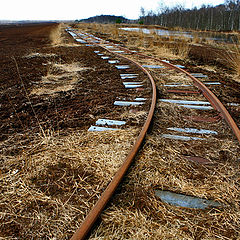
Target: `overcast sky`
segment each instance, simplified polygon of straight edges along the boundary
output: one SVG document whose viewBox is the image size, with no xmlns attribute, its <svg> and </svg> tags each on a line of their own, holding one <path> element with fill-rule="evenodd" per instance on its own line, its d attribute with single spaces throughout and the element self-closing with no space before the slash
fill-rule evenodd
<svg viewBox="0 0 240 240">
<path fill-rule="evenodd" d="M 137 19 L 139 16 L 141 6 L 147 10 L 156 10 L 160 5 L 160 3 L 164 3 L 168 6 L 173 6 L 179 4 L 183 5 L 187 8 L 191 8 L 195 6 L 199 7 L 203 4 L 207 4 L 216 5 L 220 4 L 224 2 L 224 0 L 0 0 L 0 19 L 3 20 L 68 20 L 81 19 L 103 14 L 116 15 L 121 15 L 127 18 L 132 19 Z"/>
</svg>

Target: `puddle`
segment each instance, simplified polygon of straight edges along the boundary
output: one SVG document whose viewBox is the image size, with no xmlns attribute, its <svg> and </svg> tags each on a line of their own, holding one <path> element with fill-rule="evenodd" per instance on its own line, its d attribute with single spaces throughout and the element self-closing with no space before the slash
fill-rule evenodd
<svg viewBox="0 0 240 240">
<path fill-rule="evenodd" d="M 103 119 L 99 119 L 96 121 L 96 125 L 117 125 L 122 126 L 120 125 L 124 125 L 127 123 L 124 121 L 113 120 Z"/>
<path fill-rule="evenodd" d="M 147 68 L 157 69 L 166 68 L 164 66 L 156 65 L 142 65 L 142 67 Z"/>
<path fill-rule="evenodd" d="M 92 126 L 87 130 L 90 131 L 109 131 L 120 130 L 115 128 L 100 127 L 96 126 Z"/>
<path fill-rule="evenodd" d="M 116 65 L 115 67 L 120 70 L 123 69 L 129 69 L 131 67 L 128 65 Z"/>
<path fill-rule="evenodd" d="M 165 99 L 160 99 L 160 101 L 164 102 L 173 103 L 180 104 L 189 105 L 187 104 L 192 105 L 210 105 L 210 103 L 206 101 L 197 101 L 185 100 L 181 100 Z"/>
<path fill-rule="evenodd" d="M 109 60 L 108 63 L 113 64 L 119 63 L 119 60 Z"/>
<path fill-rule="evenodd" d="M 190 74 L 196 78 L 208 78 L 208 76 L 201 73 L 192 73 Z"/>
<path fill-rule="evenodd" d="M 217 135 L 218 133 L 215 131 L 203 129 L 189 128 L 181 128 L 173 127 L 171 128 L 166 128 L 169 130 L 175 131 L 188 133 L 203 134 L 213 134 Z"/>
<path fill-rule="evenodd" d="M 205 140 L 204 138 L 194 137 L 183 136 L 179 135 L 164 134 L 160 135 L 164 138 L 166 138 L 176 140 L 190 141 L 193 140 Z"/>
<path fill-rule="evenodd" d="M 192 39 L 197 35 L 198 38 L 203 39 L 216 41 L 227 42 L 234 42 L 234 39 L 237 37 L 232 34 L 227 34 L 229 35 L 218 33 L 220 34 L 213 34 L 205 32 L 199 32 L 199 33 L 188 31 L 177 31 L 171 30 L 157 29 L 137 28 L 131 28 L 128 27 L 124 28 L 119 28 L 126 31 L 144 32 L 142 33 L 148 34 L 152 34 L 153 30 L 157 35 L 165 37 L 173 36 L 174 37 L 184 37 Z"/>
<path fill-rule="evenodd" d="M 180 106 L 191 109 L 202 110 L 209 110 L 214 109 L 210 106 L 205 106 L 191 105 L 178 105 Z"/>
<path fill-rule="evenodd" d="M 173 192 L 167 191 L 155 190 L 155 195 L 160 198 L 163 202 L 168 204 L 181 207 L 199 209 L 205 209 L 211 207 L 220 207 L 221 205 L 220 203 L 212 200 L 209 200 L 196 197 L 189 196 L 182 194 L 178 194 Z"/>
<path fill-rule="evenodd" d="M 138 76 L 138 74 L 120 74 L 121 79 L 131 79 L 139 77 Z"/>
<path fill-rule="evenodd" d="M 132 106 L 142 105 L 145 103 L 143 102 L 139 102 L 125 101 L 115 101 L 114 104 L 116 106 L 129 106 L 134 105 Z"/>
</svg>

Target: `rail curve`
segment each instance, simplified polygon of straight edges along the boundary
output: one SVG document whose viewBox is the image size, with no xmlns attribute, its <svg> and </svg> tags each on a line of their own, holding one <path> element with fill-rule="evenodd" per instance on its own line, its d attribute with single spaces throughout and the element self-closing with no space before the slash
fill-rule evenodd
<svg viewBox="0 0 240 240">
<path fill-rule="evenodd" d="M 147 70 L 134 60 L 121 54 L 118 54 L 105 47 L 102 44 L 93 42 L 107 51 L 115 54 L 131 62 L 137 66 L 141 70 L 146 74 L 151 82 L 152 88 L 152 97 L 151 104 L 147 118 L 135 143 L 133 147 L 126 158 L 124 162 L 111 181 L 97 202 L 91 210 L 87 216 L 84 221 L 71 238 L 71 240 L 78 240 L 85 239 L 90 230 L 97 219 L 114 193 L 134 159 L 143 141 L 149 127 L 154 114 L 155 107 L 157 98 L 156 87 L 154 80 L 149 71 Z M 157 58 L 132 51 L 124 47 L 107 42 L 102 40 L 103 42 L 123 50 L 131 54 L 137 55 L 141 57 L 151 59 L 160 62 L 164 65 L 168 67 L 176 70 L 185 74 L 192 79 L 194 84 L 203 94 L 208 100 L 211 104 L 214 109 L 216 109 L 225 120 L 232 130 L 240 144 L 240 131 L 237 125 L 227 110 L 217 97 L 210 90 L 207 86 L 186 71 L 170 63 L 161 60 Z M 95 40 L 100 38 L 96 38 L 92 35 L 86 35 Z M 85 39 L 86 42 L 92 43 L 92 42 Z"/>
<path fill-rule="evenodd" d="M 70 240 L 77 240 L 84 239 L 90 230 L 100 214 L 103 210 L 113 194 L 120 183 L 132 162 L 138 151 L 143 141 L 149 127 L 154 114 L 155 107 L 156 103 L 157 94 L 156 93 L 156 86 L 153 78 L 149 72 L 138 63 L 136 61 L 132 60 L 125 56 L 120 56 L 136 65 L 139 69 L 146 73 L 148 77 L 151 82 L 152 88 L 152 97 L 151 104 L 147 118 L 135 143 L 131 150 L 127 156 L 124 162 L 111 181 L 97 202 L 91 210 L 79 228 L 74 234 Z M 102 47 L 107 51 L 111 52 L 109 49 Z M 115 53 L 116 55 L 120 55 Z"/>
</svg>

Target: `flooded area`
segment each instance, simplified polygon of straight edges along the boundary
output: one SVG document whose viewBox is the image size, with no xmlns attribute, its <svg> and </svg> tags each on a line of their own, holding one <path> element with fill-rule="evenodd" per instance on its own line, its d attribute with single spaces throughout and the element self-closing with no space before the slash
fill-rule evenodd
<svg viewBox="0 0 240 240">
<path fill-rule="evenodd" d="M 157 29 L 137 28 L 132 28 L 124 27 L 126 28 L 121 28 L 122 30 L 129 31 L 142 32 L 146 34 L 153 34 L 153 33 L 163 37 L 182 37 L 191 39 L 198 38 L 202 40 L 220 42 L 226 42 L 231 43 L 237 41 L 236 36 L 233 34 L 227 34 L 212 32 L 202 32 L 182 31 L 178 31 L 161 29 Z"/>
</svg>

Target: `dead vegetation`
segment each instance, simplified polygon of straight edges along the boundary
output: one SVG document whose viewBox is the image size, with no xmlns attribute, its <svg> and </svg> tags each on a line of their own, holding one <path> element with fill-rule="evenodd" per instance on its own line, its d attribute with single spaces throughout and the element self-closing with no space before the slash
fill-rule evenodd
<svg viewBox="0 0 240 240">
<path fill-rule="evenodd" d="M 137 133 L 135 129 L 130 129 L 114 132 L 108 132 L 100 134 L 91 132 L 81 131 L 77 131 L 69 133 L 64 136 L 52 133 L 47 137 L 33 137 L 32 142 L 26 149 L 16 156 L 11 156 L 7 154 L 9 146 L 5 146 L 3 150 L 5 153 L 1 165 L 1 191 L 0 216 L 1 220 L 0 229 L 0 237 L 11 239 L 19 238 L 24 239 L 40 239 L 45 237 L 59 239 L 64 239 L 69 238 L 79 224 L 97 199 L 125 158 L 135 139 Z"/>
<path fill-rule="evenodd" d="M 61 38 L 62 32 L 63 27 L 64 29 L 64 24 L 58 24 L 51 32 L 49 36 L 49 37 L 51 41 L 52 45 L 60 45 L 58 44 L 62 43 L 62 36 Z"/>
<path fill-rule="evenodd" d="M 240 82 L 240 37 L 238 37 L 238 39 L 231 45 L 229 45 L 228 50 L 226 53 L 226 55 L 222 56 L 227 62 L 229 65 L 234 71 L 236 75 L 235 80 L 236 78 L 236 81 Z"/>
<path fill-rule="evenodd" d="M 194 110 L 190 111 L 173 104 L 158 102 L 151 133 L 147 137 L 146 142 L 120 189 L 110 206 L 106 209 L 102 215 L 102 222 L 94 231 L 91 235 L 90 239 L 204 239 L 238 239 L 240 236 L 240 224 L 239 220 L 240 212 L 239 204 L 240 200 L 238 192 L 239 190 L 239 159 L 240 149 L 238 144 L 231 136 L 230 130 L 225 126 L 223 121 L 210 125 L 206 123 L 201 125 L 202 128 L 209 128 L 217 130 L 220 136 L 215 137 L 213 136 L 206 137 L 205 145 L 200 141 L 194 141 L 186 142 L 182 141 L 168 140 L 161 137 L 162 133 L 166 133 L 166 126 L 191 127 L 199 128 L 199 123 L 189 122 L 184 121 L 182 116 L 189 114 L 197 114 Z M 180 207 L 171 206 L 162 202 L 154 195 L 154 189 L 167 190 L 191 196 L 195 196 L 206 199 L 212 199 L 220 202 L 222 206 L 219 208 L 210 208 L 206 210 L 189 209 Z M 203 156 L 211 162 L 206 165 L 198 164 L 185 159 L 184 156 Z M 156 80 L 159 88 L 163 82 L 172 80 L 169 75 L 159 76 Z M 175 78 L 179 75 L 175 72 Z"/>
<path fill-rule="evenodd" d="M 45 94 L 54 96 L 53 95 L 60 92 L 66 92 L 71 90 L 74 89 L 75 85 L 80 81 L 78 73 L 82 71 L 90 70 L 88 69 L 90 68 L 82 67 L 79 63 L 75 62 L 71 63 L 73 64 L 60 64 L 48 62 L 48 70 L 47 75 L 42 77 L 42 81 L 38 84 L 38 86 L 32 89 L 31 94 L 34 95 L 41 95 Z"/>
</svg>

